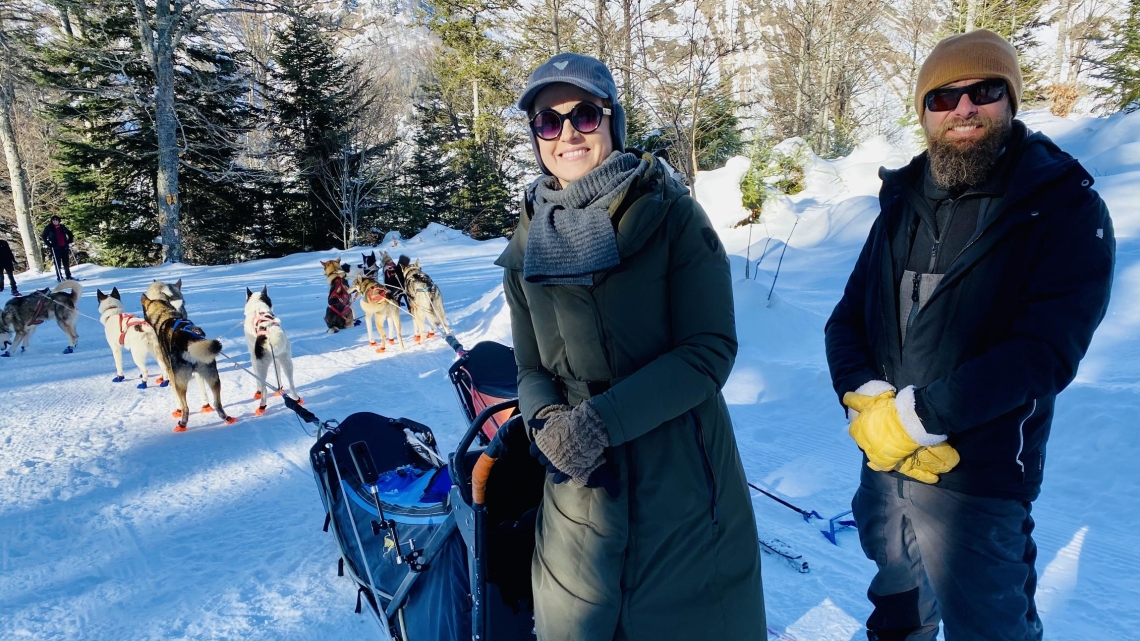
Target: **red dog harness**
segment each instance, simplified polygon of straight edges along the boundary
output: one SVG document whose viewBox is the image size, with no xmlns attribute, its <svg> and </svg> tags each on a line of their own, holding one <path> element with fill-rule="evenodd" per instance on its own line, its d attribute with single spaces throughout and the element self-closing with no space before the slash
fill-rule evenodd
<svg viewBox="0 0 1140 641">
<path fill-rule="evenodd" d="M 371 304 L 377 304 L 383 301 L 387 296 L 387 292 L 385 288 L 381 287 L 376 287 L 369 290 L 366 296 L 366 301 Z"/>
<path fill-rule="evenodd" d="M 256 336 L 265 336 L 269 327 L 274 326 L 280 326 L 280 322 L 273 314 L 266 312 L 258 312 L 254 318 L 253 325 L 254 331 Z"/>
<path fill-rule="evenodd" d="M 329 303 L 328 307 L 335 313 L 343 318 L 347 319 L 351 311 L 351 297 L 345 285 L 344 277 L 336 277 L 333 282 L 333 286 L 328 297 Z"/>
<path fill-rule="evenodd" d="M 125 345 L 125 338 L 128 332 L 132 327 L 141 326 L 150 327 L 149 323 L 142 319 L 138 319 L 134 315 L 126 313 L 119 313 L 120 336 L 119 341 L 120 345 Z"/>
</svg>

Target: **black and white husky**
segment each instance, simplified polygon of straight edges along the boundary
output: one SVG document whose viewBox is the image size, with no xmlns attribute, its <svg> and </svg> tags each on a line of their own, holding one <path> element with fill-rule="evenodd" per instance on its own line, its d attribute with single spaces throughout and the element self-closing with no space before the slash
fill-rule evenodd
<svg viewBox="0 0 1140 641">
<path fill-rule="evenodd" d="M 261 416 L 266 410 L 268 392 L 265 383 L 271 365 L 275 371 L 275 383 L 280 386 L 283 378 L 287 380 L 292 397 L 302 402 L 295 388 L 293 377 L 293 364 L 291 356 L 291 347 L 278 319 L 274 316 L 272 304 L 267 292 L 267 286 L 260 292 L 256 293 L 247 288 L 244 330 L 254 371 L 259 380 L 259 389 L 255 396 L 260 402 L 260 406 L 255 412 L 255 416 Z"/>
<path fill-rule="evenodd" d="M 162 386 L 166 386 L 170 376 L 163 366 L 163 360 L 160 347 L 154 329 L 141 315 L 137 316 L 126 312 L 119 293 L 116 286 L 108 295 L 97 289 L 97 297 L 101 321 L 105 330 L 105 337 L 113 355 L 117 374 L 112 382 L 122 382 L 125 378 L 123 367 L 123 349 L 128 350 L 141 375 L 141 381 L 137 387 L 142 390 L 147 388 L 149 373 L 147 365 L 147 353 L 152 354 L 159 366 L 161 373 L 157 382 Z"/>
<path fill-rule="evenodd" d="M 418 259 L 402 268 L 410 312 L 413 317 L 415 335 L 414 342 L 420 343 L 422 333 L 426 332 L 426 338 L 434 338 L 436 328 L 442 329 L 445 334 L 450 334 L 443 303 L 442 294 L 429 276 L 423 272 Z M 405 257 L 401 256 L 400 263 L 404 262 Z"/>
</svg>

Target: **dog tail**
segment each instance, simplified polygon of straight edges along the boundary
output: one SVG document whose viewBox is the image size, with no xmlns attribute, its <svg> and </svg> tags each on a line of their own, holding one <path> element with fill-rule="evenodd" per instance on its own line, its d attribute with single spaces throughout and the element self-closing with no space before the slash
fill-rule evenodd
<svg viewBox="0 0 1140 641">
<path fill-rule="evenodd" d="M 84 287 L 78 282 L 74 280 L 65 280 L 57 285 L 53 290 L 53 293 L 57 293 L 70 288 L 72 292 L 71 296 L 73 303 L 80 298 Z"/>
<path fill-rule="evenodd" d="M 282 328 L 278 325 L 270 325 L 266 331 L 266 337 L 275 354 L 286 354 L 290 348 L 287 338 Z"/>
<path fill-rule="evenodd" d="M 215 361 L 217 356 L 222 350 L 222 344 L 218 339 L 211 340 L 202 340 L 194 341 L 187 346 L 187 350 L 188 360 L 198 363 L 205 364 L 210 363 Z"/>
</svg>

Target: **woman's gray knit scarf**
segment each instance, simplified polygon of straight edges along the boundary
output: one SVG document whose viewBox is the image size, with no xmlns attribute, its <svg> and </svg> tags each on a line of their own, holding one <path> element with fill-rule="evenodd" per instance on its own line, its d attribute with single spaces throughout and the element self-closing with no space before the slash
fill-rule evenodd
<svg viewBox="0 0 1140 641">
<path fill-rule="evenodd" d="M 534 210 L 527 238 L 523 275 L 528 282 L 565 285 L 591 285 L 593 273 L 607 269 L 620 263 L 615 234 L 608 209 L 617 198 L 623 195 L 636 177 L 645 173 L 649 163 L 634 154 L 616 151 L 600 165 L 562 190 L 555 176 L 548 176 L 535 181 L 528 190 Z"/>
</svg>

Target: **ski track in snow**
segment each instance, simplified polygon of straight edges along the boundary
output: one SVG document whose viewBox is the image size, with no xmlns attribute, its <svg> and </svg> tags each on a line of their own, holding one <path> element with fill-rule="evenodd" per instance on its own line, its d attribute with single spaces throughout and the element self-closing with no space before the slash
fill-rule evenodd
<svg viewBox="0 0 1140 641">
<path fill-rule="evenodd" d="M 134 640 L 181 639 L 343 640 L 377 638 L 370 620 L 354 613 L 355 591 L 350 580 L 336 576 L 336 544 L 321 529 L 324 516 L 307 459 L 312 439 L 277 397 L 264 417 L 254 418 L 256 381 L 220 358 L 225 408 L 240 421 L 227 427 L 213 414 L 192 413 L 189 432 L 174 435 L 170 389 L 135 390 L 133 362 L 125 358 L 126 383 L 112 384 L 113 363 L 98 322 L 81 317 L 79 350 L 70 356 L 59 353 L 67 342 L 52 321 L 39 328 L 27 353 L 0 360 L 0 381 L 5 407 L 0 419 L 0 639 Z M 721 234 L 733 265 L 740 351 L 725 392 L 749 480 L 826 518 L 846 511 L 858 482 L 860 454 L 849 438 L 823 356 L 822 331 L 876 212 L 877 167 L 901 165 L 912 153 L 874 139 L 839 161 L 812 160 L 806 192 L 768 206 L 766 227 L 734 229 L 730 224 L 744 218 L 734 184 L 742 170 L 738 161 L 698 179 L 698 195 Z M 1034 505 L 1041 613 L 1049 640 L 1140 638 L 1140 554 L 1133 543 L 1140 526 L 1140 476 L 1133 462 L 1140 438 L 1133 425 L 1140 410 L 1140 259 L 1140 208 L 1131 202 L 1140 181 L 1139 141 L 1140 115 L 1064 120 L 1031 113 L 1022 116 L 1076 156 L 1094 159 L 1098 186 L 1112 210 L 1118 236 L 1118 261 L 1113 303 L 1074 384 L 1058 400 L 1042 495 Z M 361 327 L 330 336 L 322 323 L 327 291 L 318 261 L 338 256 L 355 264 L 360 253 L 329 251 L 219 267 L 164 266 L 146 269 L 76 268 L 85 288 L 79 310 L 96 318 L 95 289 L 119 286 L 129 312 L 139 312 L 138 296 L 152 279 L 183 280 L 189 315 L 212 336 L 222 334 L 226 354 L 248 367 L 248 354 L 240 327 L 245 288 L 266 285 L 294 349 L 296 384 L 309 409 L 323 419 L 341 419 L 358 410 L 412 418 L 431 426 L 445 451 L 456 443 L 465 427 L 445 372 L 455 356 L 441 339 L 413 345 L 410 317 L 402 316 L 406 349 L 375 353 Z M 875 565 L 863 556 L 854 530 L 842 530 L 836 547 L 796 513 L 757 493 L 753 501 L 760 533 L 787 542 L 809 561 L 811 573 L 800 574 L 779 556 L 762 557 L 770 640 L 847 641 L 863 637 L 862 624 L 871 609 L 864 595 Z M 444 292 L 449 321 L 464 345 L 486 340 L 510 341 L 510 325 L 494 260 L 506 241 L 477 242 L 435 226 L 387 251 L 417 257 Z M 773 237 L 758 275 L 742 281 L 746 253 L 756 266 L 769 233 Z M 768 299 L 781 248 L 798 217 L 774 292 Z M 19 279 L 25 291 L 51 284 L 46 276 Z M 190 385 L 189 405 L 199 407 L 197 384 Z"/>
</svg>

